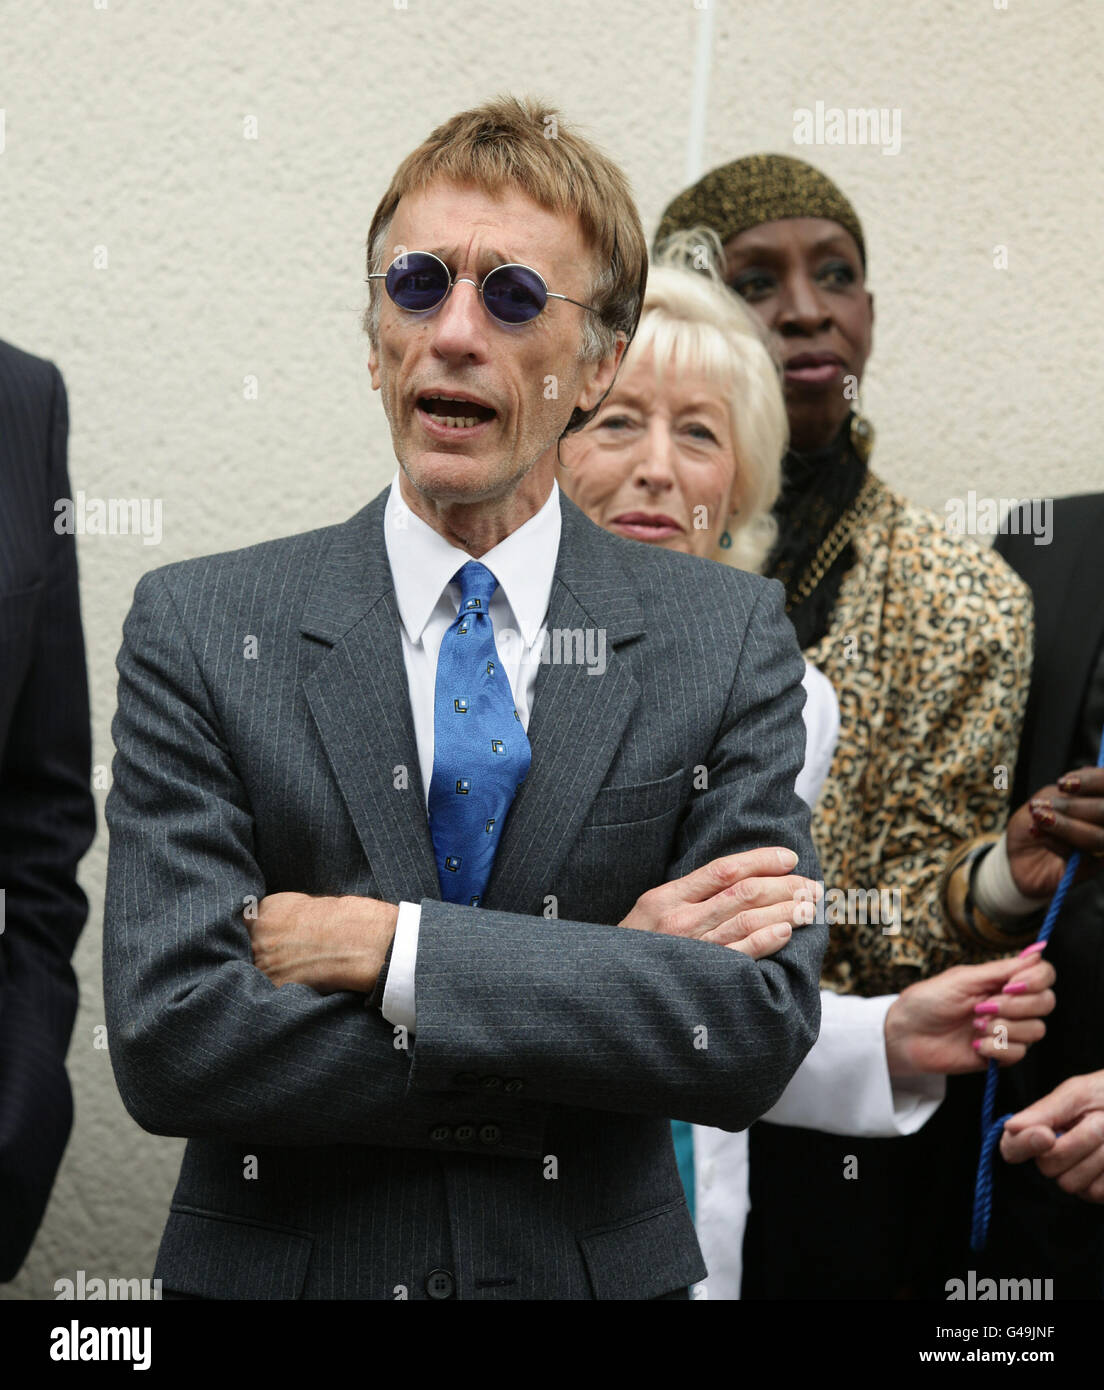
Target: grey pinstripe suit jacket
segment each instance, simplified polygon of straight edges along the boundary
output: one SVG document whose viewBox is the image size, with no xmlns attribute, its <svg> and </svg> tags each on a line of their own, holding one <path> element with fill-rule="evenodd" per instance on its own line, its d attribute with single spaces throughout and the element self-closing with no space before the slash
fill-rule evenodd
<svg viewBox="0 0 1104 1390">
<path fill-rule="evenodd" d="M 429 836 L 383 527 L 383 494 L 343 525 L 153 571 L 138 583 L 120 654 L 105 931 L 105 984 L 112 1062 L 126 1108 L 146 1130 L 190 1138 L 155 1270 L 167 1289 L 220 1298 L 423 1298 L 433 1269 L 460 1298 L 652 1298 L 706 1274 L 677 1174 L 666 1116 L 739 1130 L 775 1102 L 817 1034 L 824 926 L 805 927 L 779 955 L 761 964 L 717 946 L 617 927 L 643 891 L 724 853 L 776 842 L 796 849 L 802 873 L 818 876 L 805 809 L 791 789 L 804 754 L 802 662 L 777 583 L 605 534 L 565 498 L 548 628 L 605 630 L 608 667 L 546 663 L 539 672 L 529 730 L 533 766 L 511 809 L 482 908 L 441 903 Z M 243 905 L 277 890 L 421 901 L 416 1034 L 408 1049 L 365 996 L 273 985 L 253 966 Z"/>
</svg>

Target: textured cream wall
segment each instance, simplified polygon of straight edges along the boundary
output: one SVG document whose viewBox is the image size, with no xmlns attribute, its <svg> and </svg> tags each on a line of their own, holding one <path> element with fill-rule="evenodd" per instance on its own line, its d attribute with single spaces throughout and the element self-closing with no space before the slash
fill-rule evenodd
<svg viewBox="0 0 1104 1390">
<path fill-rule="evenodd" d="M 150 567 L 344 519 L 384 486 L 394 467 L 381 409 L 369 389 L 360 330 L 364 234 L 395 163 L 440 120 L 501 90 L 538 94 L 587 128 L 630 174 L 649 235 L 666 201 L 683 186 L 698 13 L 692 0 L 562 0 L 549 4 L 448 0 L 226 4 L 224 0 L 50 3 L 5 5 L 0 53 L 4 146 L 0 159 L 0 336 L 61 366 L 71 398 L 71 483 L 91 496 L 161 499 L 165 534 L 157 547 L 133 537 L 82 536 L 80 558 L 97 765 L 110 766 L 116 647 L 136 579 Z M 791 151 L 823 166 L 851 196 L 864 223 L 878 317 L 864 405 L 880 433 L 875 464 L 890 482 L 933 507 L 970 488 L 1000 497 L 1104 488 L 1100 451 L 1101 180 L 1098 138 L 1104 8 L 1095 0 L 927 0 L 904 6 L 877 0 L 720 1 L 716 15 L 704 167 L 756 150 Z M 56 1277 L 149 1275 L 184 1144 L 143 1134 L 126 1115 L 92 1030 L 103 1021 L 99 959 L 106 848 L 102 828 L 80 874 L 93 908 L 75 959 L 83 994 L 69 1059 L 78 1115 L 51 1206 L 24 1272 L 0 1297 L 52 1297 Z M 901 110 L 902 152 L 889 157 L 876 148 L 794 148 L 793 110 L 816 104 Z M 993 269 L 994 245 L 1008 246 L 1008 270 Z M 242 399 L 245 376 L 258 378 L 258 399 Z M 251 115 L 259 138 L 242 137 Z"/>
</svg>

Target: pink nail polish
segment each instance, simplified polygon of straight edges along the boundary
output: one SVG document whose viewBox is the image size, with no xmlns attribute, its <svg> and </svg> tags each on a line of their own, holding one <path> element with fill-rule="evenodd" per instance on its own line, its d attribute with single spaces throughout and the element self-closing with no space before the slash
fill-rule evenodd
<svg viewBox="0 0 1104 1390">
<path fill-rule="evenodd" d="M 1047 942 L 1035 942 L 1022 950 L 1018 955 L 1022 958 L 1042 952 L 1046 947 Z"/>
<path fill-rule="evenodd" d="M 989 1020 L 986 1018 L 975 1018 L 973 1024 L 974 1029 L 983 1032 L 989 1027 Z"/>
<path fill-rule="evenodd" d="M 1027 987 L 1025 982 L 1020 981 L 1007 984 L 1003 989 L 1001 993 L 1013 995 L 1019 994 L 1025 991 Z"/>
<path fill-rule="evenodd" d="M 982 1043 L 983 1039 L 974 1039 L 972 1043 L 972 1047 L 976 1050 L 980 1050 Z"/>
<path fill-rule="evenodd" d="M 986 1002 L 976 1005 L 974 1009 L 975 1014 L 995 1014 L 1000 1012 L 1000 1005 L 994 1001 L 992 1002 Z"/>
</svg>

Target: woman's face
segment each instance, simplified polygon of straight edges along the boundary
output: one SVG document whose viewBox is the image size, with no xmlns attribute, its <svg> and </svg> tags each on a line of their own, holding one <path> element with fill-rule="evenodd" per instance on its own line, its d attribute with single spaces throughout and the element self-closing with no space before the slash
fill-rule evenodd
<svg viewBox="0 0 1104 1390">
<path fill-rule="evenodd" d="M 784 389 L 792 448 L 804 452 L 826 446 L 834 437 L 854 403 L 854 390 L 845 395 L 849 377 L 860 382 L 872 344 L 873 298 L 865 288 L 862 262 L 855 239 L 838 223 L 824 218 L 793 218 L 764 223 L 732 237 L 725 245 L 725 279 L 770 330 L 784 367 Z"/>
<path fill-rule="evenodd" d="M 727 400 L 713 381 L 698 373 L 679 376 L 669 367 L 657 383 L 651 352 L 637 359 L 630 356 L 600 410 L 586 428 L 564 440 L 558 480 L 566 493 L 596 524 L 616 534 L 704 557 L 712 556 L 739 500 L 736 494 L 736 456 Z"/>
</svg>

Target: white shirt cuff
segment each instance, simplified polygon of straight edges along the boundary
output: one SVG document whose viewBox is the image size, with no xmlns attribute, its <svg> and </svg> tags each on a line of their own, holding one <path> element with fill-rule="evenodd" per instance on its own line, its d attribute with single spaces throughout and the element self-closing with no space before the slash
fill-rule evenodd
<svg viewBox="0 0 1104 1390">
<path fill-rule="evenodd" d="M 399 905 L 393 946 L 381 1010 L 382 1016 L 393 1025 L 405 1027 L 410 1035 L 414 1034 L 416 1021 L 415 1002 L 415 971 L 420 921 L 420 905 L 401 901 Z"/>
<path fill-rule="evenodd" d="M 822 1019 L 819 1037 L 778 1102 L 763 1118 L 774 1123 L 809 1128 L 852 1137 L 894 1137 L 916 1132 L 927 1122 L 944 1098 L 946 1082 L 943 1076 L 922 1076 L 896 1080 L 890 1077 L 885 1048 L 885 1017 L 896 996 L 889 995 L 872 998 L 821 991 Z"/>
<path fill-rule="evenodd" d="M 1036 912 L 1049 900 L 1049 895 L 1040 899 L 1027 897 L 1017 888 L 1012 873 L 1007 848 L 1006 833 L 1002 833 L 995 845 L 983 856 L 977 866 L 972 886 L 974 901 L 983 915 L 998 922 L 1009 922 Z"/>
</svg>

